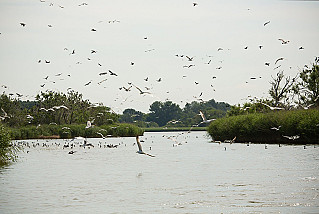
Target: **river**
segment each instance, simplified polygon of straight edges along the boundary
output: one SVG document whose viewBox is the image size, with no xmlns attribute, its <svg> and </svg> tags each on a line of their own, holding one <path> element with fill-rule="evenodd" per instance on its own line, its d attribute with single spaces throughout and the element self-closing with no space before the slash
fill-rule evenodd
<svg viewBox="0 0 319 214">
<path fill-rule="evenodd" d="M 319 213 L 319 146 L 283 145 L 212 143 L 206 132 L 168 132 L 156 133 L 146 132 L 141 138 L 144 152 L 154 155 L 153 157 L 136 153 L 137 149 L 135 138 L 127 138 L 87 139 L 95 146 L 83 148 L 79 146 L 84 140 L 39 140 L 13 141 L 22 146 L 17 162 L 0 169 L 0 214 L 15 213 L 31 214 L 40 213 L 183 213 Z M 118 145 L 117 148 L 108 148 L 107 145 Z M 67 154 L 72 150 L 75 154 Z M 68 148 L 62 147 L 68 144 Z M 71 144 L 75 145 L 71 150 Z"/>
</svg>

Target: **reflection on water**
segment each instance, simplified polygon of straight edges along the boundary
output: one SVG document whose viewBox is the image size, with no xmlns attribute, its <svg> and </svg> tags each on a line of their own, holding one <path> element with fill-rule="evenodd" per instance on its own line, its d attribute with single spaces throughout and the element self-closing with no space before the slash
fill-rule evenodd
<svg viewBox="0 0 319 214">
<path fill-rule="evenodd" d="M 59 140 L 33 140 L 23 141 L 24 151 L 20 153 L 18 162 L 0 169 L 0 213 L 318 213 L 319 207 L 319 159 L 319 149 L 309 145 L 305 150 L 303 146 L 268 145 L 266 150 L 264 145 L 252 144 L 248 146 L 244 144 L 219 144 L 211 143 L 205 132 L 179 133 L 147 133 L 141 138 L 144 151 L 157 157 L 136 154 L 135 138 L 91 139 L 87 140 L 95 147 L 79 147 L 84 142 L 80 140 L 71 141 Z M 120 145 L 116 148 L 107 148 L 111 145 Z M 72 150 L 75 154 L 67 154 Z"/>
</svg>

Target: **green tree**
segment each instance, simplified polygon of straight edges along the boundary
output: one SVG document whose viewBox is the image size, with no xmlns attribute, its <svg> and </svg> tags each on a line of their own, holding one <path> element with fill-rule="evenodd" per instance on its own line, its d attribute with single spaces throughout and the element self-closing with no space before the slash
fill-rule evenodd
<svg viewBox="0 0 319 214">
<path fill-rule="evenodd" d="M 130 109 L 125 109 L 119 119 L 120 122 L 131 123 L 133 123 L 135 121 L 144 121 L 145 119 L 145 114 L 144 114 L 141 112 L 134 109 L 128 108 Z"/>
<path fill-rule="evenodd" d="M 300 105 L 307 106 L 314 104 L 315 106 L 319 106 L 319 65 L 315 64 L 313 64 L 311 69 L 305 69 L 300 73 L 300 77 L 303 81 L 299 83 L 295 89 L 296 90 L 298 91 Z"/>
<path fill-rule="evenodd" d="M 150 105 L 150 113 L 148 117 L 148 121 L 152 121 L 157 123 L 159 126 L 163 126 L 168 122 L 174 119 L 178 119 L 179 118 L 182 111 L 180 107 L 176 104 L 169 101 L 164 102 L 156 101 Z"/>
</svg>

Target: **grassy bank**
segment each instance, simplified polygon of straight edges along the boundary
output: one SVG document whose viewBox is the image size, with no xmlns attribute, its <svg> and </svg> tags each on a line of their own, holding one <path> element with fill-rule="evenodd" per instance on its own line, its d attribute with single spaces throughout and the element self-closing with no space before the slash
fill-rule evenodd
<svg viewBox="0 0 319 214">
<path fill-rule="evenodd" d="M 208 129 L 208 131 L 214 140 L 218 140 L 223 141 L 233 139 L 236 135 L 236 142 L 270 143 L 279 143 L 302 144 L 308 143 L 317 144 L 319 143 L 319 109 L 312 109 L 310 110 L 280 111 L 263 114 L 265 113 L 260 113 L 228 117 L 219 119 L 211 123 Z M 295 140 L 291 140 L 282 136 L 297 136 L 295 135 L 301 136 Z M 270 129 L 273 127 L 280 127 L 279 130 Z"/>
<path fill-rule="evenodd" d="M 190 129 L 190 127 L 154 127 L 152 128 L 144 128 L 144 131 L 147 132 L 166 132 L 183 131 L 189 131 Z M 193 131 L 207 131 L 207 127 L 194 127 L 190 130 Z"/>
<path fill-rule="evenodd" d="M 101 134 L 105 137 L 109 136 L 116 137 L 129 137 L 144 134 L 142 129 L 130 124 L 113 124 L 111 125 L 103 125 L 99 127 L 95 126 L 86 129 L 84 125 L 49 125 L 33 126 L 29 126 L 17 128 L 10 128 L 9 131 L 12 139 L 35 139 L 44 138 L 42 139 L 51 138 L 73 138 L 79 136 L 91 138 L 98 138 L 102 137 Z"/>
</svg>

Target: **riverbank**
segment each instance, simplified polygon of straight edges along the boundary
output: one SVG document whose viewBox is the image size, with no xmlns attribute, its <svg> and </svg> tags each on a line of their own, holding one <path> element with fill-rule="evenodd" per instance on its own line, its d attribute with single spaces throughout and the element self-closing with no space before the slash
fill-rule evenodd
<svg viewBox="0 0 319 214">
<path fill-rule="evenodd" d="M 194 128 L 188 127 L 154 127 L 152 128 L 144 128 L 142 129 L 146 132 L 169 132 L 186 131 L 207 131 L 207 127 L 192 127 Z"/>
<path fill-rule="evenodd" d="M 85 125 L 48 125 L 34 126 L 30 126 L 15 128 L 8 128 L 10 135 L 12 140 L 33 139 L 60 139 L 58 138 L 68 139 L 73 138 L 79 136 L 90 138 L 121 137 L 132 137 L 138 135 L 143 135 L 144 131 L 140 128 L 134 125 L 128 124 L 111 124 L 113 125 L 93 126 L 89 128 L 85 128 Z"/>
<path fill-rule="evenodd" d="M 283 143 L 284 144 L 319 144 L 319 109 L 312 109 L 310 110 L 279 111 L 268 113 L 259 113 L 235 116 L 222 118 L 212 122 L 208 128 L 208 132 L 213 139 L 214 140 L 219 141 L 232 140 L 235 136 L 236 138 L 235 142 L 245 143 L 246 142 L 258 143 L 277 144 Z"/>
</svg>

